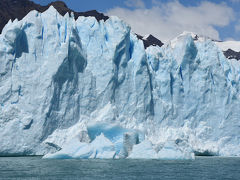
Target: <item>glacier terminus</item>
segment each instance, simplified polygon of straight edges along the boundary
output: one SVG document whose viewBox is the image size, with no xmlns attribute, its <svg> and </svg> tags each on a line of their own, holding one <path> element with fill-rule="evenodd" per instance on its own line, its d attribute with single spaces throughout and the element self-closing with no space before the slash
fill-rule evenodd
<svg viewBox="0 0 240 180">
<path fill-rule="evenodd" d="M 162 46 L 150 46 L 145 49 L 143 43 L 125 22 L 113 16 L 106 20 L 97 21 L 94 17 L 79 17 L 76 21 L 72 14 L 60 15 L 52 5 L 48 10 L 42 13 L 33 10 L 21 20 L 9 21 L 0 35 L 0 155 L 44 155 L 44 158 L 145 158 L 158 159 L 194 159 L 194 155 L 236 156 L 240 156 L 240 62 L 235 59 L 227 59 L 223 54 L 221 42 L 215 42 L 208 38 L 195 39 L 192 33 L 185 32 Z"/>
</svg>

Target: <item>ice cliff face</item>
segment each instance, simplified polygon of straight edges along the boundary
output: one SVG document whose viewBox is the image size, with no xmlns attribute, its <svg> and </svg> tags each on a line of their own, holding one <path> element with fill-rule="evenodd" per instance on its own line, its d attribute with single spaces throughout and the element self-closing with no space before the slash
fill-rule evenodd
<svg viewBox="0 0 240 180">
<path fill-rule="evenodd" d="M 111 17 L 105 21 L 98 21 L 92 17 L 80 17 L 75 21 L 73 17 L 67 14 L 63 17 L 51 6 L 47 11 L 41 14 L 35 11 L 30 12 L 23 20 L 10 22 L 5 26 L 0 37 L 0 155 L 19 154 L 44 154 L 61 149 L 65 143 L 78 136 L 84 142 L 89 141 L 88 124 L 99 122 L 118 124 L 125 128 L 140 130 L 146 134 L 146 138 L 154 144 L 154 148 L 160 150 L 164 143 L 169 140 L 174 141 L 180 146 L 191 147 L 197 154 L 205 153 L 226 156 L 240 156 L 240 63 L 234 60 L 229 60 L 225 58 L 221 50 L 210 40 L 196 41 L 188 34 L 178 37 L 173 47 L 171 42 L 161 47 L 151 46 L 145 50 L 143 44 L 123 21 L 115 17 Z"/>
</svg>

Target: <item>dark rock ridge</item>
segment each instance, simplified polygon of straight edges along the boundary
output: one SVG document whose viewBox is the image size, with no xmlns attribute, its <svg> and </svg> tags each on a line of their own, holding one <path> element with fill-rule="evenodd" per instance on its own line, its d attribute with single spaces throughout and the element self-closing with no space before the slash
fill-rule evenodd
<svg viewBox="0 0 240 180">
<path fill-rule="evenodd" d="M 163 44 L 161 41 L 152 35 L 150 35 L 145 39 L 143 36 L 136 34 L 139 40 L 140 39 L 143 41 L 145 49 L 150 46 L 153 45 L 153 46 L 157 46 L 161 47 Z"/>
<path fill-rule="evenodd" d="M 231 59 L 235 59 L 240 60 L 240 52 L 237 52 L 231 49 L 227 49 L 229 50 L 223 52 L 226 58 Z"/>
<path fill-rule="evenodd" d="M 27 0 L 0 0 L 0 32 L 1 32 L 3 28 L 11 18 L 12 20 L 16 19 L 20 20 L 27 15 L 30 11 L 35 10 L 42 12 L 46 11 L 51 5 L 54 6 L 61 15 L 65 15 L 67 12 L 69 13 L 73 12 L 74 14 L 75 19 L 76 19 L 80 16 L 86 16 L 84 17 L 93 16 L 99 21 L 102 20 L 106 20 L 110 17 L 103 15 L 105 14 L 100 13 L 95 10 L 88 11 L 84 12 L 76 12 L 68 8 L 66 4 L 64 2 L 60 1 L 56 1 L 51 3 L 46 6 L 42 6 L 31 1 Z"/>
<path fill-rule="evenodd" d="M 11 18 L 12 20 L 16 19 L 20 20 L 23 18 L 27 15 L 30 11 L 35 10 L 42 12 L 46 11 L 51 5 L 54 6 L 61 15 L 65 15 L 67 12 L 69 13 L 73 12 L 75 18 L 76 20 L 79 16 L 83 16 L 87 17 L 91 16 L 95 17 L 98 21 L 102 20 L 106 21 L 109 17 L 104 15 L 103 13 L 100 13 L 95 10 L 88 11 L 84 12 L 76 12 L 68 8 L 66 4 L 64 2 L 60 1 L 56 1 L 51 3 L 46 6 L 42 6 L 33 2 L 29 0 L 0 0 L 0 32 L 1 32 L 3 28 Z M 164 44 L 159 40 L 151 35 L 146 39 L 143 39 L 143 36 L 137 35 L 137 37 L 143 41 L 145 49 L 151 45 L 157 45 L 161 47 Z"/>
</svg>

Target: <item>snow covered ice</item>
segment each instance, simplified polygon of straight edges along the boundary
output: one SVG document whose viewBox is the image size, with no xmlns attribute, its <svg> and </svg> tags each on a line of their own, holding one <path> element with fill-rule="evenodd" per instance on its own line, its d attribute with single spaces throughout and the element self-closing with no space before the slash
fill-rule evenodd
<svg viewBox="0 0 240 180">
<path fill-rule="evenodd" d="M 214 155 L 225 156 L 240 156 L 240 61 L 226 59 L 221 50 L 216 43 L 208 39 L 194 41 L 191 33 L 185 33 L 161 47 L 151 46 L 145 50 L 142 41 L 138 39 L 129 26 L 117 17 L 111 17 L 105 21 L 98 21 L 93 17 L 79 17 L 76 21 L 70 14 L 62 16 L 51 6 L 44 14 L 33 10 L 22 20 L 9 21 L 4 28 L 0 37 L 0 155 L 41 155 L 71 158 L 125 158 L 129 157 L 148 158 L 159 157 L 160 152 L 165 152 L 161 156 L 167 159 L 170 153 L 172 158 L 192 157 L 192 152 L 199 154 L 207 152 Z M 184 142 L 171 147 L 167 142 Z M 104 142 L 104 147 L 99 147 L 99 138 Z M 141 155 L 139 148 L 150 156 Z M 99 153 L 95 153 L 97 148 L 101 148 Z"/>
</svg>

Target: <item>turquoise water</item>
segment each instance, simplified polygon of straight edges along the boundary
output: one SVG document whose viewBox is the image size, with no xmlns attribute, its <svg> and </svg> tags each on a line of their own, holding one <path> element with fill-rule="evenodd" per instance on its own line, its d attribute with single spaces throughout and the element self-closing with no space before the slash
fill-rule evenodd
<svg viewBox="0 0 240 180">
<path fill-rule="evenodd" d="M 39 157 L 0 157 L 0 179 L 67 179 L 93 179 L 97 180 L 104 179 L 157 179 L 198 179 L 233 179 L 240 180 L 240 158 L 230 158 L 208 157 L 198 157 L 195 161 L 189 160 L 184 161 L 180 160 L 169 161 L 165 160 L 44 160 Z"/>
</svg>

